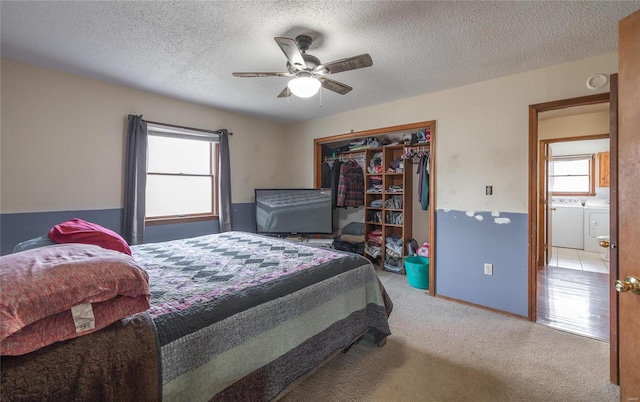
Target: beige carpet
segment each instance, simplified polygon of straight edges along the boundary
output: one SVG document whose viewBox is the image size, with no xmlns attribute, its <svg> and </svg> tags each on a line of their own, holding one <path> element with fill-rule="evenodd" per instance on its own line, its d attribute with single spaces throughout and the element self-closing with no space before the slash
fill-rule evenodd
<svg viewBox="0 0 640 402">
<path fill-rule="evenodd" d="M 409 287 L 405 276 L 380 271 L 379 275 L 394 303 L 394 309 L 390 318 L 391 335 L 383 348 L 375 347 L 363 340 L 347 353 L 339 355 L 285 395 L 282 401 L 526 401 L 585 401 L 602 402 L 619 400 L 619 388 L 609 383 L 609 344 L 558 331 L 520 319 L 445 300 L 427 296 L 425 291 Z"/>
</svg>

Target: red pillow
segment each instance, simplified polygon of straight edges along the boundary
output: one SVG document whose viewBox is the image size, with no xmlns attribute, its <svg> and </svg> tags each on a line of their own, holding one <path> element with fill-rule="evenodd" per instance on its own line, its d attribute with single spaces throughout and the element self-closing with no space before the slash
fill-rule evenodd
<svg viewBox="0 0 640 402">
<path fill-rule="evenodd" d="M 54 226 L 49 232 L 48 237 L 53 241 L 57 243 L 76 243 L 93 244 L 104 248 L 122 252 L 131 256 L 131 249 L 125 240 L 115 232 L 94 223 L 75 218 Z"/>
</svg>

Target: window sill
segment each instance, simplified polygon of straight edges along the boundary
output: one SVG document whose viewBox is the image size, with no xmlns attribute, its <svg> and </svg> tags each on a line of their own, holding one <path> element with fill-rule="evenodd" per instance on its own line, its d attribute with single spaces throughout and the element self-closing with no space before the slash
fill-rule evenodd
<svg viewBox="0 0 640 402">
<path fill-rule="evenodd" d="M 216 215 L 189 215 L 185 216 L 173 216 L 153 218 L 149 218 L 145 219 L 145 226 L 152 226 L 169 224 L 182 223 L 196 222 L 203 221 L 218 220 L 220 218 Z"/>
</svg>

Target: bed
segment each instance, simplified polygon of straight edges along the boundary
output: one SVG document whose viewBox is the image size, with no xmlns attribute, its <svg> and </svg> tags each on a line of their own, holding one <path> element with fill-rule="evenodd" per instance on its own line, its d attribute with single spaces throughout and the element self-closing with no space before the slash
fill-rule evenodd
<svg viewBox="0 0 640 402">
<path fill-rule="evenodd" d="M 51 345 L 21 356 L 2 356 L 1 391 L 4 400 L 190 400 L 274 400 L 288 387 L 338 351 L 346 349 L 366 335 L 372 342 L 381 345 L 390 333 L 387 320 L 393 306 L 370 262 L 361 256 L 243 232 L 228 232 L 187 239 L 131 247 L 133 259 L 149 274 L 150 309 L 122 320 L 94 333 Z"/>
</svg>

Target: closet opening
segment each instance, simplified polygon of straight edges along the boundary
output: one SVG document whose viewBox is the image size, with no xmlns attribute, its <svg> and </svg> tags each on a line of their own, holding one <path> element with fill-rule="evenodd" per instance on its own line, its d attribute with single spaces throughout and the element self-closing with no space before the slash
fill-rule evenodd
<svg viewBox="0 0 640 402">
<path fill-rule="evenodd" d="M 363 171 L 364 179 L 364 190 L 362 207 L 337 207 L 334 211 L 334 227 L 339 230 L 351 222 L 361 222 L 364 226 L 365 249 L 362 254 L 374 262 L 377 268 L 404 274 L 403 258 L 408 256 L 407 243 L 413 238 L 412 249 L 414 253 L 419 247 L 422 254 L 428 249 L 429 256 L 428 289 L 424 289 L 432 296 L 436 295 L 435 210 L 436 191 L 435 172 L 435 147 L 436 133 L 435 120 L 414 123 L 330 136 L 314 139 L 314 187 L 321 188 L 327 185 L 327 168 L 331 169 L 335 163 L 358 164 Z M 323 183 L 323 166 L 325 170 L 325 179 Z M 377 238 L 380 245 L 374 244 Z"/>
</svg>

